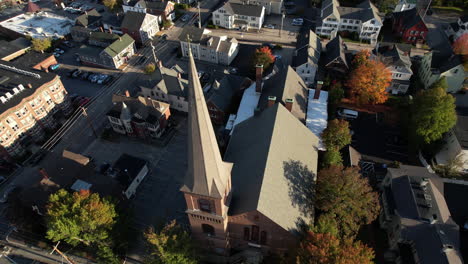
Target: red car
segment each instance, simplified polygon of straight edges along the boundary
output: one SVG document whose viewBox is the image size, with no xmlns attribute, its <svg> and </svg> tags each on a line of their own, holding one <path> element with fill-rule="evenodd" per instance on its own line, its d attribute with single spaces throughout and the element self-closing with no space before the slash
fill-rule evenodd
<svg viewBox="0 0 468 264">
<path fill-rule="evenodd" d="M 78 105 L 81 106 L 83 106 L 87 104 L 90 100 L 90 98 L 88 97 L 86 97 L 80 100 Z"/>
</svg>

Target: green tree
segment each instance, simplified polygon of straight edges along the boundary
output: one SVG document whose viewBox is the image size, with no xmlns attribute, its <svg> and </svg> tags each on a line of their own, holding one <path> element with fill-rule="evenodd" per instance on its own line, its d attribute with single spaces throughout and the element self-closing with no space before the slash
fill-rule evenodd
<svg viewBox="0 0 468 264">
<path fill-rule="evenodd" d="M 53 241 L 63 240 L 72 245 L 78 245 L 80 242 L 88 246 L 92 244 L 107 240 L 109 237 L 109 233 L 115 223 L 116 213 L 114 203 L 108 199 L 102 198 L 96 193 L 91 194 L 89 191 L 85 191 L 70 193 L 63 188 L 55 193 L 50 195 L 46 213 L 47 232 L 46 237 Z"/>
<path fill-rule="evenodd" d="M 377 194 L 373 191 L 366 178 L 360 176 L 359 169 L 354 167 L 348 168 L 344 168 L 341 166 L 330 166 L 329 168 L 323 169 L 318 173 L 316 193 L 316 208 L 321 212 L 327 214 L 334 215 L 340 234 L 340 238 L 353 238 L 357 233 L 361 225 L 370 223 L 377 218 L 380 208 Z"/>
<path fill-rule="evenodd" d="M 172 22 L 168 20 L 164 20 L 162 24 L 163 28 L 165 29 L 169 29 L 173 24 Z"/>
<path fill-rule="evenodd" d="M 337 82 L 331 86 L 331 88 L 329 92 L 329 96 L 328 101 L 329 99 L 329 104 L 338 105 L 344 97 L 345 93 L 340 82 Z"/>
<path fill-rule="evenodd" d="M 323 157 L 323 159 L 322 166 L 325 168 L 334 165 L 342 165 L 342 163 L 343 161 L 339 150 L 334 149 L 328 149 L 325 153 Z"/>
<path fill-rule="evenodd" d="M 107 245 L 101 243 L 97 245 L 97 257 L 98 263 L 107 264 L 119 264 L 122 262 L 121 261 L 118 257 L 113 251 L 112 248 Z"/>
<path fill-rule="evenodd" d="M 443 86 L 444 81 L 438 83 L 430 89 L 421 91 L 415 96 L 414 101 L 410 108 L 411 117 L 409 126 L 410 128 L 410 134 L 414 142 L 419 146 L 425 144 L 429 144 L 439 139 L 455 125 L 457 118 L 455 108 L 455 100 L 452 95 L 446 93 Z"/>
<path fill-rule="evenodd" d="M 188 233 L 183 230 L 174 220 L 162 228 L 161 232 L 157 232 L 152 228 L 146 231 L 144 235 L 148 244 L 151 249 L 151 257 L 147 259 L 146 263 L 151 264 L 194 264 L 198 263 L 198 257 L 191 239 Z"/>
<path fill-rule="evenodd" d="M 155 71 L 156 67 L 155 64 L 151 63 L 149 64 L 147 64 L 144 69 L 145 74 L 151 75 L 149 74 L 151 74 Z"/>
<path fill-rule="evenodd" d="M 103 5 L 109 9 L 110 11 L 115 12 L 122 6 L 122 0 L 103 0 Z"/>
<path fill-rule="evenodd" d="M 336 237 L 339 235 L 338 225 L 336 221 L 335 216 L 331 214 L 323 214 L 319 216 L 319 217 L 315 224 L 316 225 L 312 228 L 312 232 L 325 234 L 326 233 L 330 234 Z"/>
<path fill-rule="evenodd" d="M 51 40 L 48 38 L 41 38 L 43 39 L 37 38 L 33 38 L 31 41 L 32 45 L 32 49 L 39 52 L 43 52 L 51 47 Z"/>
<path fill-rule="evenodd" d="M 263 65 L 264 69 L 266 69 L 273 63 L 275 59 L 270 48 L 266 46 L 265 46 L 258 49 L 256 49 L 254 57 L 254 65 L 259 65 L 257 64 Z"/>
<path fill-rule="evenodd" d="M 349 128 L 349 124 L 346 120 L 340 119 L 335 119 L 328 122 L 327 128 L 323 131 L 321 137 L 328 151 L 329 150 L 340 150 L 345 146 L 351 143 L 351 134 Z"/>
</svg>

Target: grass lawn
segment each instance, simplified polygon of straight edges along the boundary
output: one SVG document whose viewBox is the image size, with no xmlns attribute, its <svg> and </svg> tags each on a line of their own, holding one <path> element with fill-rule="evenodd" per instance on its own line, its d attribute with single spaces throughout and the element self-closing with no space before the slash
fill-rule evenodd
<svg viewBox="0 0 468 264">
<path fill-rule="evenodd" d="M 438 6 L 434 6 L 430 8 L 434 9 L 432 10 L 443 12 L 453 12 L 462 13 L 466 13 L 464 9 L 458 7 L 454 7 Z"/>
</svg>

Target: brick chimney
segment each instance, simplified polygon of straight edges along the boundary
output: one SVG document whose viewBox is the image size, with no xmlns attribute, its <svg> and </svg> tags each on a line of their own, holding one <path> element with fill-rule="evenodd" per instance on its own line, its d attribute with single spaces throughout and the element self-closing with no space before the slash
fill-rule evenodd
<svg viewBox="0 0 468 264">
<path fill-rule="evenodd" d="M 40 174 L 42 175 L 43 179 L 48 179 L 50 178 L 48 174 L 44 168 L 40 168 L 39 171 Z"/>
<path fill-rule="evenodd" d="M 33 88 L 31 83 L 28 83 L 27 86 L 28 88 L 32 89 Z"/>
<path fill-rule="evenodd" d="M 294 103 L 294 99 L 289 99 L 289 98 L 285 100 L 285 105 L 286 109 L 288 109 L 291 113 L 292 109 Z"/>
<path fill-rule="evenodd" d="M 158 60 L 157 63 L 158 68 L 162 68 L 163 67 L 162 60 Z"/>
<path fill-rule="evenodd" d="M 268 96 L 268 107 L 269 107 L 273 106 L 276 102 L 276 97 L 274 96 Z"/>
<path fill-rule="evenodd" d="M 125 95 L 126 97 L 130 97 L 130 92 L 127 90 L 125 90 Z"/>
<path fill-rule="evenodd" d="M 104 31 L 103 27 L 100 27 L 100 31 L 103 32 L 104 32 Z"/>
<path fill-rule="evenodd" d="M 262 91 L 262 81 L 263 69 L 263 65 L 257 64 L 256 67 L 256 91 L 257 93 L 261 93 Z"/>
<path fill-rule="evenodd" d="M 111 27 L 109 27 L 109 33 L 112 34 L 113 33 Z"/>
<path fill-rule="evenodd" d="M 323 83 L 323 81 L 317 81 L 316 87 L 314 95 L 314 99 L 319 99 L 320 95 L 320 93 Z"/>
<path fill-rule="evenodd" d="M 178 79 L 181 79 L 182 77 L 180 72 L 178 72 L 177 75 Z"/>
</svg>

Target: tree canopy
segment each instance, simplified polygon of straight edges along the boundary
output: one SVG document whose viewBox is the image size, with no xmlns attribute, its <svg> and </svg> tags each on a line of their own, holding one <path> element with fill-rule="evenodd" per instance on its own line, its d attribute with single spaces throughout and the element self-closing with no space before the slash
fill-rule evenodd
<svg viewBox="0 0 468 264">
<path fill-rule="evenodd" d="M 156 232 L 152 227 L 144 233 L 147 242 L 151 249 L 151 257 L 145 263 L 152 264 L 194 264 L 198 263 L 198 258 L 196 252 L 189 234 L 182 229 L 174 220 L 168 224 L 159 232 Z"/>
<path fill-rule="evenodd" d="M 148 75 L 153 73 L 155 70 L 156 69 L 155 64 L 151 63 L 149 64 L 147 64 L 144 69 L 145 74 L 149 74 Z"/>
<path fill-rule="evenodd" d="M 367 50 L 363 50 L 356 55 L 353 61 L 353 68 L 350 73 L 346 84 L 350 89 L 351 98 L 361 104 L 380 104 L 385 102 L 388 98 L 388 94 L 385 89 L 391 84 L 391 73 L 382 62 L 370 58 L 370 52 Z"/>
<path fill-rule="evenodd" d="M 31 41 L 32 45 L 32 49 L 39 52 L 42 52 L 50 48 L 51 46 L 51 40 L 48 38 L 33 38 Z"/>
<path fill-rule="evenodd" d="M 410 133 L 414 141 L 420 145 L 423 144 L 429 144 L 439 139 L 455 125 L 457 119 L 455 107 L 455 99 L 451 95 L 446 93 L 444 86 L 445 80 L 442 79 L 429 89 L 420 91 L 415 97 L 411 109 Z"/>
<path fill-rule="evenodd" d="M 296 261 L 297 264 L 369 264 L 373 263 L 374 253 L 372 249 L 359 242 L 354 242 L 351 240 L 345 240 L 341 241 L 330 233 L 322 233 L 308 232 L 305 239 L 301 242 Z"/>
<path fill-rule="evenodd" d="M 47 238 L 53 241 L 63 240 L 72 245 L 76 245 L 81 242 L 87 245 L 105 240 L 109 237 L 109 233 L 115 223 L 115 219 L 117 216 L 115 209 L 115 205 L 109 199 L 101 198 L 98 194 L 85 191 L 70 193 L 62 188 L 57 192 L 50 195 L 46 213 L 47 225 Z"/>
<path fill-rule="evenodd" d="M 118 10 L 122 5 L 122 0 L 103 0 L 103 5 L 109 9 L 110 11 L 114 12 Z"/>
<path fill-rule="evenodd" d="M 349 124 L 346 120 L 340 119 L 335 119 L 328 122 L 327 128 L 323 131 L 321 136 L 324 144 L 328 150 L 334 149 L 335 150 L 340 150 L 345 146 L 351 143 L 351 134 L 349 128 Z"/>
<path fill-rule="evenodd" d="M 378 216 L 380 209 L 377 193 L 374 192 L 366 179 L 361 176 L 358 168 L 353 167 L 349 168 L 344 168 L 341 166 L 331 166 L 318 172 L 316 194 L 316 208 L 325 214 L 329 214 L 334 216 L 339 229 L 341 238 L 351 238 L 356 235 L 361 225 L 371 223 Z"/>
<path fill-rule="evenodd" d="M 323 157 L 322 166 L 324 167 L 328 167 L 334 165 L 342 165 L 343 160 L 342 159 L 340 151 L 336 149 L 329 149 L 324 153 Z"/>
<path fill-rule="evenodd" d="M 275 58 L 270 48 L 266 46 L 263 46 L 263 47 L 256 49 L 254 57 L 254 64 L 256 65 L 258 64 L 263 65 L 264 69 L 268 68 L 275 60 Z"/>
</svg>

